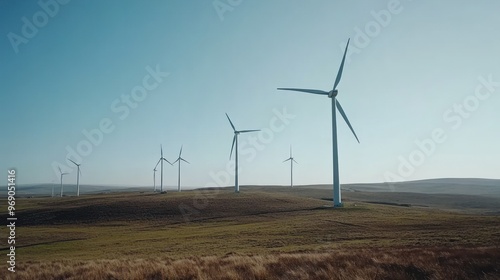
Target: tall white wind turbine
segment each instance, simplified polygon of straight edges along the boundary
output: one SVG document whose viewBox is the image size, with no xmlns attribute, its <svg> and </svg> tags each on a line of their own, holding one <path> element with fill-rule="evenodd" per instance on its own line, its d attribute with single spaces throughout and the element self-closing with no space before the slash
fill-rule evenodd
<svg viewBox="0 0 500 280">
<path fill-rule="evenodd" d="M 77 195 L 78 197 L 80 193 L 79 184 L 79 178 L 81 174 L 80 167 L 81 163 L 79 164 L 78 164 L 72 160 L 71 159 L 67 159 L 69 160 L 74 164 L 77 166 Z"/>
<path fill-rule="evenodd" d="M 173 164 L 163 157 L 163 153 L 162 146 L 161 144 L 161 156 L 155 167 L 155 170 L 159 163 L 160 164 L 161 172 L 160 188 L 160 192 L 163 193 L 163 161 L 165 161 L 171 165 Z"/>
<path fill-rule="evenodd" d="M 336 120 L 336 109 L 337 109 L 349 127 L 359 144 L 359 140 L 350 123 L 342 107 L 336 97 L 338 93 L 337 87 L 340 81 L 342 74 L 345 60 L 350 40 L 348 40 L 342 60 L 335 82 L 331 91 L 327 91 L 312 89 L 286 88 L 278 88 L 278 90 L 285 90 L 303 92 L 308 93 L 328 96 L 332 101 L 332 135 L 333 157 L 333 201 L 334 207 L 341 207 L 342 205 L 340 185 L 339 178 L 338 155 L 337 131 Z"/>
<path fill-rule="evenodd" d="M 191 164 L 190 163 L 181 157 L 182 151 L 182 145 L 181 147 L 178 158 L 173 162 L 174 165 L 177 161 L 178 163 L 178 192 L 182 191 L 181 190 L 181 161 L 183 161 L 189 164 Z"/>
<path fill-rule="evenodd" d="M 291 169 L 291 180 L 290 178 L 291 182 L 291 188 L 293 188 L 293 164 L 294 162 L 297 163 L 294 158 L 292 154 L 292 148 L 290 145 L 290 157 L 282 162 L 290 161 L 291 167 L 290 165 Z"/>
<path fill-rule="evenodd" d="M 60 193 L 60 197 L 63 197 L 63 176 L 69 173 L 63 173 L 60 167 L 58 167 L 58 168 L 60 172 L 60 186 L 61 184 Z"/>
<path fill-rule="evenodd" d="M 239 131 L 235 129 L 235 127 L 232 122 L 227 113 L 226 114 L 226 115 L 232 128 L 234 132 L 234 135 L 231 149 L 230 158 L 231 160 L 232 152 L 236 142 L 235 161 L 235 192 L 239 192 L 238 172 L 238 136 L 240 133 L 244 133 L 260 131 L 261 130 L 243 130 Z"/>
</svg>

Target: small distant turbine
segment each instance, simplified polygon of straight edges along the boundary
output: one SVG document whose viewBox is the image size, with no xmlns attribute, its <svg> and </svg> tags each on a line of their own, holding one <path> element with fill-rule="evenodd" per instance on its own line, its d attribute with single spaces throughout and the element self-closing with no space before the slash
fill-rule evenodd
<svg viewBox="0 0 500 280">
<path fill-rule="evenodd" d="M 63 173 L 60 167 L 58 167 L 58 168 L 60 172 L 60 186 L 61 184 L 60 193 L 60 197 L 63 197 L 63 176 L 69 174 L 67 173 Z"/>
<path fill-rule="evenodd" d="M 161 172 L 160 188 L 160 192 L 163 193 L 163 161 L 165 161 L 171 165 L 173 164 L 163 157 L 163 153 L 162 146 L 161 144 L 161 156 L 155 167 L 155 170 L 159 163 L 160 164 Z"/>
<path fill-rule="evenodd" d="M 74 164 L 77 166 L 77 196 L 79 197 L 80 192 L 79 185 L 79 178 L 81 174 L 80 167 L 81 163 L 79 164 L 78 164 L 72 160 L 71 159 L 67 159 L 69 160 Z"/>
<path fill-rule="evenodd" d="M 238 136 L 240 133 L 244 133 L 260 131 L 261 130 L 245 130 L 237 131 L 227 113 L 226 114 L 226 115 L 234 132 L 234 135 L 231 149 L 230 158 L 231 160 L 232 152 L 236 142 L 235 161 L 235 192 L 239 193 L 238 173 Z"/>
<path fill-rule="evenodd" d="M 155 174 L 157 170 L 156 167 L 153 169 L 153 178 L 154 188 L 154 192 L 156 192 L 155 178 Z"/>
<path fill-rule="evenodd" d="M 290 145 L 290 157 L 282 162 L 290 161 L 291 167 L 291 188 L 293 188 L 293 164 L 294 162 L 298 164 L 293 157 L 292 152 L 292 148 Z"/>
<path fill-rule="evenodd" d="M 174 165 L 177 161 L 178 163 L 178 192 L 182 191 L 181 190 L 181 161 L 183 161 L 189 164 L 191 164 L 190 163 L 181 157 L 182 151 L 182 145 L 180 151 L 178 158 L 173 162 Z"/>
<path fill-rule="evenodd" d="M 338 155 L 337 131 L 336 120 L 336 109 L 338 109 L 341 115 L 344 119 L 347 124 L 358 142 L 359 144 L 359 140 L 350 123 L 342 107 L 336 97 L 338 93 L 337 87 L 340 81 L 342 74 L 345 60 L 350 40 L 348 40 L 342 60 L 335 82 L 331 91 L 327 91 L 312 89 L 286 88 L 278 88 L 278 90 L 285 90 L 302 92 L 328 96 L 332 101 L 332 135 L 333 157 L 333 201 L 334 207 L 341 207 L 342 205 L 340 185 L 339 178 Z"/>
</svg>

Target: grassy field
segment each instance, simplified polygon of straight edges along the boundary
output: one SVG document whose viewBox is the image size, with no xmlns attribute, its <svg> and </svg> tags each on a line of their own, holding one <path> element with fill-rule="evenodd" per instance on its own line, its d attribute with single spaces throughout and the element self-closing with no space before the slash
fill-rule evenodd
<svg viewBox="0 0 500 280">
<path fill-rule="evenodd" d="M 35 198 L 18 200 L 16 246 L 17 272 L 14 276 L 5 269 L 0 272 L 1 279 L 241 279 L 267 279 L 271 278 L 292 279 L 385 279 L 389 277 L 415 279 L 448 279 L 448 275 L 463 279 L 479 278 L 500 280 L 500 216 L 451 212 L 429 207 L 410 207 L 361 202 L 348 197 L 344 208 L 333 209 L 320 193 L 307 197 L 303 189 L 291 190 L 280 188 L 244 188 L 239 195 L 228 189 L 161 194 L 145 193 L 123 193 L 63 198 Z M 5 256 L 7 243 L 3 240 L 1 254 Z"/>
</svg>

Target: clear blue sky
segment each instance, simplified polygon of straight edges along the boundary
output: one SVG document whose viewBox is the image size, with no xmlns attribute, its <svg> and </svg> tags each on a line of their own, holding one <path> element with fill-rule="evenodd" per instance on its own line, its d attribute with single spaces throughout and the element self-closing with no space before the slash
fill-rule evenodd
<svg viewBox="0 0 500 280">
<path fill-rule="evenodd" d="M 211 172 L 225 178 L 233 133 L 224 114 L 228 113 L 238 129 L 263 129 L 267 133 L 255 134 L 257 144 L 249 144 L 251 134 L 241 135 L 241 169 L 240 184 L 289 184 L 289 165 L 284 163 L 291 144 L 298 164 L 295 168 L 295 184 L 332 183 L 331 100 L 323 96 L 277 91 L 276 87 L 297 87 L 330 90 L 338 70 L 345 42 L 351 37 L 351 47 L 338 96 L 362 144 L 357 142 L 339 115 L 338 124 L 341 183 L 384 182 L 390 173 L 404 180 L 444 177 L 468 177 L 499 178 L 500 60 L 500 39 L 498 35 L 500 2 L 492 0 L 470 1 L 313 1 L 231 1 L 232 6 L 226 1 L 70 1 L 66 4 L 45 0 L 46 8 L 37 1 L 2 1 L 0 5 L 0 73 L 1 109 L 0 170 L 16 167 L 20 184 L 58 182 L 59 178 L 53 167 L 59 163 L 69 173 L 64 182 L 73 183 L 77 171 L 65 160 L 69 148 L 78 152 L 82 162 L 82 184 L 152 185 L 152 170 L 159 157 L 159 147 L 163 144 L 165 157 L 173 161 L 177 157 L 180 146 L 184 145 L 183 157 L 192 164 L 183 166 L 183 181 L 185 185 L 200 187 L 214 182 Z M 439 142 L 432 151 L 420 151 L 415 141 L 430 138 L 436 128 Z M 107 130 L 93 145 L 82 132 L 99 129 L 101 121 Z M 166 166 L 165 175 L 167 185 L 176 185 L 177 168 Z M 284 111 L 294 116 L 283 126 L 275 114 Z M 489 89 L 479 81 L 479 77 L 492 80 Z M 155 79 L 148 76 L 153 71 L 161 72 Z M 145 86 L 151 88 L 145 95 L 139 92 Z"/>
</svg>

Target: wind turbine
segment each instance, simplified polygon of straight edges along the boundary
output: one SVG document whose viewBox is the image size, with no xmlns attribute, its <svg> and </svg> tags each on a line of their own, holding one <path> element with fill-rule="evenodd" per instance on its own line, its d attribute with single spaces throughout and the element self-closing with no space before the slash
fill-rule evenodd
<svg viewBox="0 0 500 280">
<path fill-rule="evenodd" d="M 241 133 L 245 133 L 259 131 L 261 130 L 245 130 L 237 131 L 227 113 L 226 114 L 226 115 L 232 128 L 234 132 L 234 135 L 231 149 L 230 158 L 231 160 L 232 152 L 236 142 L 235 161 L 235 192 L 239 193 L 238 173 L 238 135 Z"/>
<path fill-rule="evenodd" d="M 191 164 L 190 163 L 181 157 L 182 151 L 182 145 L 180 151 L 178 158 L 173 162 L 174 165 L 177 161 L 178 163 L 178 192 L 182 191 L 181 190 L 181 161 L 183 161 L 189 164 Z"/>
<path fill-rule="evenodd" d="M 154 192 L 156 192 L 155 178 L 155 174 L 157 170 L 155 165 L 155 168 L 153 170 L 153 176 L 154 188 Z"/>
<path fill-rule="evenodd" d="M 77 195 L 78 197 L 80 193 L 79 188 L 79 177 L 81 173 L 80 168 L 81 163 L 79 164 L 78 164 L 72 160 L 71 159 L 67 159 L 77 166 Z"/>
<path fill-rule="evenodd" d="M 292 155 L 292 148 L 290 145 L 290 157 L 282 162 L 290 161 L 291 167 L 291 188 L 293 188 L 293 164 L 294 162 L 298 164 L 295 160 Z"/>
<path fill-rule="evenodd" d="M 60 197 L 63 197 L 63 176 L 69 173 L 63 173 L 60 167 L 58 165 L 58 168 L 60 172 L 61 176 L 60 177 L 61 186 L 60 193 Z"/>
<path fill-rule="evenodd" d="M 332 91 L 327 91 L 312 89 L 286 88 L 278 88 L 278 90 L 284 90 L 295 91 L 328 96 L 332 101 L 332 135 L 333 157 L 333 201 L 334 207 L 342 207 L 341 193 L 339 179 L 338 154 L 337 132 L 336 119 L 336 109 L 337 109 L 349 127 L 359 144 L 359 140 L 350 123 L 342 107 L 336 97 L 338 93 L 337 87 L 340 81 L 342 74 L 347 51 L 349 44 L 350 38 L 347 43 L 340 67 L 335 81 L 333 87 Z"/>
<path fill-rule="evenodd" d="M 173 164 L 168 161 L 168 160 L 163 157 L 163 153 L 162 146 L 161 144 L 161 156 L 155 167 L 155 170 L 159 163 L 161 167 L 161 173 L 160 188 L 160 192 L 163 193 L 163 161 L 165 161 L 171 165 Z"/>
</svg>

